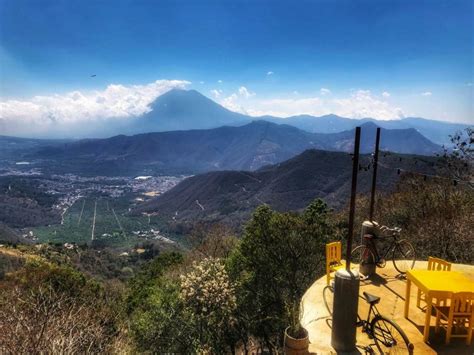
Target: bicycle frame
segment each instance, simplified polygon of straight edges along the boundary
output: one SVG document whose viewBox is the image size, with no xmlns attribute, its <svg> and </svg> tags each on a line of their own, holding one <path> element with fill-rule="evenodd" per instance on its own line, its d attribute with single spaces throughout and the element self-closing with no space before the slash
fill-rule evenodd
<svg viewBox="0 0 474 355">
<path fill-rule="evenodd" d="M 381 257 L 378 251 L 377 247 L 375 243 L 374 238 L 370 238 L 367 245 L 372 251 L 376 259 L 375 261 L 377 264 L 380 260 L 384 259 L 387 260 L 387 257 L 391 251 L 392 253 L 398 243 L 398 236 L 394 235 L 392 235 L 392 240 L 390 245 L 386 250 L 383 256 L 384 257 Z"/>
<path fill-rule="evenodd" d="M 366 320 L 362 320 L 359 322 L 363 329 L 363 331 L 367 332 L 369 334 L 371 331 L 369 325 L 370 327 L 370 321 L 379 315 L 380 315 L 380 313 L 375 305 L 370 305 L 369 308 Z M 371 315 L 373 314 L 373 316 L 371 319 Z M 359 319 L 361 318 L 358 315 Z"/>
</svg>

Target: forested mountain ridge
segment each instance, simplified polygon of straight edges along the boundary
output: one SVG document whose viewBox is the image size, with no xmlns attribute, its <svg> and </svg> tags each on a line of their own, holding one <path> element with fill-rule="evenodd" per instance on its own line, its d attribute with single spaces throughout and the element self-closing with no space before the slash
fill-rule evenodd
<svg viewBox="0 0 474 355">
<path fill-rule="evenodd" d="M 352 150 L 354 134 L 353 130 L 330 134 L 310 133 L 288 125 L 280 125 L 265 121 L 255 121 L 240 127 L 225 126 L 213 129 L 148 133 L 131 136 L 121 135 L 106 139 L 88 139 L 49 148 L 43 148 L 32 154 L 32 158 L 42 159 L 57 165 L 57 169 L 67 172 L 112 175 L 146 173 L 169 173 L 190 174 L 218 170 L 255 170 L 263 166 L 280 162 L 290 158 L 308 149 L 316 149 L 348 152 Z M 382 130 L 381 149 L 398 153 L 431 155 L 442 149 L 424 137 L 414 129 L 396 130 Z M 372 123 L 367 123 L 362 126 L 361 152 L 367 153 L 372 151 L 375 138 L 376 126 Z"/>
<path fill-rule="evenodd" d="M 161 216 L 183 221 L 209 221 L 224 220 L 235 225 L 243 222 L 258 205 L 267 204 L 279 211 L 292 211 L 302 209 L 315 198 L 323 198 L 331 207 L 340 208 L 347 203 L 350 191 L 351 172 L 351 154 L 316 150 L 308 150 L 297 156 L 278 164 L 264 167 L 254 172 L 244 171 L 222 171 L 205 173 L 188 178 L 166 193 L 136 208 L 134 213 L 156 213 Z M 426 173 L 434 173 L 435 158 L 382 153 L 379 169 L 378 181 L 378 190 L 387 191 L 394 187 L 399 178 L 397 172 L 398 168 Z M 362 155 L 359 177 L 358 193 L 368 193 L 371 184 L 370 155 Z"/>
</svg>

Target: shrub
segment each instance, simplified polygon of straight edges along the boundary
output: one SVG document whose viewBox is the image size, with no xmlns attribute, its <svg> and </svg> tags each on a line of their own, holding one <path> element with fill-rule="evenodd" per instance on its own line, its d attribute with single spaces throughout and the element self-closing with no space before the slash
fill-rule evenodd
<svg viewBox="0 0 474 355">
<path fill-rule="evenodd" d="M 118 313 L 111 304 L 117 303 L 106 295 L 100 285 L 81 274 L 71 269 L 38 261 L 28 264 L 18 272 L 9 274 L 0 286 L 2 290 L 0 298 L 0 352 L 8 352 L 21 354 L 32 353 L 83 353 L 87 352 L 96 353 L 109 351 L 118 333 Z"/>
<path fill-rule="evenodd" d="M 191 271 L 186 274 L 181 276 L 181 290 L 180 295 L 184 305 L 184 310 L 188 313 L 190 321 L 198 331 L 197 345 L 199 349 L 212 349 L 213 352 L 221 353 L 230 350 L 227 344 L 231 336 L 233 326 L 235 322 L 234 312 L 236 308 L 236 299 L 235 292 L 228 275 L 221 260 L 216 258 L 207 258 L 198 263 L 195 262 Z"/>
</svg>

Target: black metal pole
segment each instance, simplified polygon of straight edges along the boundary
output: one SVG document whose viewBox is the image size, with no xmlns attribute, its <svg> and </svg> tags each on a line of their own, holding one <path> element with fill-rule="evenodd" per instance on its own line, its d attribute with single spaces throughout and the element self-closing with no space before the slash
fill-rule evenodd
<svg viewBox="0 0 474 355">
<path fill-rule="evenodd" d="M 377 176 L 378 160 L 379 150 L 380 138 L 380 134 L 381 130 L 378 126 L 376 133 L 376 139 L 374 155 L 373 168 L 373 173 L 372 182 L 371 193 L 370 208 L 369 219 L 372 223 L 373 221 L 374 205 L 375 201 L 376 183 Z"/>
<path fill-rule="evenodd" d="M 355 133 L 354 151 L 353 160 L 352 182 L 351 191 L 351 195 L 349 217 L 349 228 L 347 244 L 346 255 L 346 270 L 350 272 L 350 263 L 352 247 L 353 232 L 354 224 L 355 205 L 356 197 L 357 183 L 357 179 L 359 163 L 359 156 L 360 138 L 361 128 L 356 126 Z"/>
</svg>

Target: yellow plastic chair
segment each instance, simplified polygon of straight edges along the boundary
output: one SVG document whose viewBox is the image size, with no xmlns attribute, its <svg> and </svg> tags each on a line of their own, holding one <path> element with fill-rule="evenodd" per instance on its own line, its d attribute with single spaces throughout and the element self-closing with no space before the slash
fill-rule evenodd
<svg viewBox="0 0 474 355">
<path fill-rule="evenodd" d="M 451 263 L 445 260 L 439 258 L 431 257 L 431 255 L 428 259 L 428 270 L 436 271 L 434 270 L 443 271 L 451 271 Z M 420 307 L 421 300 L 425 301 L 423 296 L 424 296 L 422 291 L 418 289 L 417 300 L 417 307 Z M 433 304 L 438 303 L 436 300 Z M 443 304 L 438 304 L 441 305 Z"/>
<path fill-rule="evenodd" d="M 452 294 L 451 305 L 449 306 L 434 306 L 436 313 L 436 325 L 435 332 L 438 334 L 442 319 L 446 321 L 446 336 L 445 343 L 449 345 L 451 338 L 466 338 L 466 344 L 470 345 L 472 340 L 474 321 L 474 293 L 468 292 L 460 292 Z M 460 330 L 463 332 L 459 333 L 453 334 L 453 328 L 458 331 Z"/>
<path fill-rule="evenodd" d="M 333 242 L 326 245 L 326 266 L 327 282 L 328 286 L 332 277 L 331 273 L 336 271 L 344 267 L 341 260 L 342 255 L 341 248 L 341 242 Z"/>
</svg>

